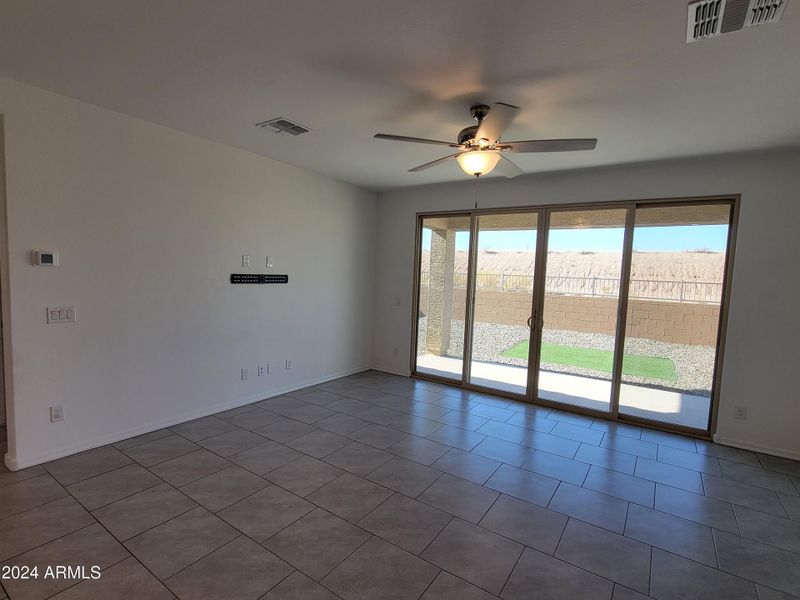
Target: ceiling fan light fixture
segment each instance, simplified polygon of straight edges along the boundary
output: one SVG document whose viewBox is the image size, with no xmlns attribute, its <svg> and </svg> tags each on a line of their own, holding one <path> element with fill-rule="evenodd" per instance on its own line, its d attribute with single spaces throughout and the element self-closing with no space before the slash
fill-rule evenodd
<svg viewBox="0 0 800 600">
<path fill-rule="evenodd" d="M 499 151 L 490 151 L 477 150 L 465 152 L 457 156 L 457 160 L 461 168 L 466 174 L 474 176 L 479 175 L 487 175 L 495 168 L 501 157 Z"/>
</svg>

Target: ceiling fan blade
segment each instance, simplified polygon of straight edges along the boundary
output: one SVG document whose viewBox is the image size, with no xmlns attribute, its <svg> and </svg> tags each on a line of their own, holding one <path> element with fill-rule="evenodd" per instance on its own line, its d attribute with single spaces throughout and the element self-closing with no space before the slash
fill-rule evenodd
<svg viewBox="0 0 800 600">
<path fill-rule="evenodd" d="M 570 151 L 593 150 L 597 144 L 597 139 L 590 138 L 588 139 L 564 139 L 538 140 L 503 142 L 501 148 L 514 152 L 530 153 L 531 152 L 557 152 Z"/>
<path fill-rule="evenodd" d="M 390 134 L 379 133 L 374 135 L 374 138 L 393 141 L 398 141 L 427 144 L 438 145 L 443 145 L 453 147 L 460 147 L 457 143 L 413 137 L 402 136 Z"/>
<path fill-rule="evenodd" d="M 458 152 L 435 160 L 418 166 L 408 170 L 410 172 L 418 172 L 438 165 L 458 156 L 464 152 Z"/>
<path fill-rule="evenodd" d="M 524 172 L 518 165 L 503 155 L 501 153 L 501 159 L 496 166 L 496 170 L 502 175 L 507 178 L 512 178 L 523 174 Z"/>
<path fill-rule="evenodd" d="M 497 102 L 492 105 L 491 109 L 487 115 L 481 122 L 474 139 L 477 140 L 484 139 L 488 140 L 489 144 L 495 144 L 501 137 L 503 133 L 514 119 L 519 109 L 519 107 L 504 103 Z"/>
</svg>

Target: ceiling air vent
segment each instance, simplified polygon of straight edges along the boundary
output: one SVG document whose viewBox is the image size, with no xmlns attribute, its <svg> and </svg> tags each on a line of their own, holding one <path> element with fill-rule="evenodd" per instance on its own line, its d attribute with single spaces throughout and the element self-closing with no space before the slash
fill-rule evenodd
<svg viewBox="0 0 800 600">
<path fill-rule="evenodd" d="M 296 136 L 310 132 L 310 129 L 281 117 L 261 122 L 256 124 L 256 126 L 265 129 L 271 129 L 277 133 L 284 133 Z"/>
<path fill-rule="evenodd" d="M 777 22 L 781 19 L 788 0 L 750 0 L 745 25 L 748 26 L 754 26 L 768 24 Z"/>
<path fill-rule="evenodd" d="M 775 23 L 780 20 L 785 10 L 788 0 L 695 0 L 688 5 L 687 33 L 687 42 L 694 42 L 741 30 L 742 28 Z"/>
<path fill-rule="evenodd" d="M 725 7 L 725 0 L 698 0 L 689 4 L 688 11 L 687 34 L 687 43 L 720 35 L 720 31 Z"/>
</svg>

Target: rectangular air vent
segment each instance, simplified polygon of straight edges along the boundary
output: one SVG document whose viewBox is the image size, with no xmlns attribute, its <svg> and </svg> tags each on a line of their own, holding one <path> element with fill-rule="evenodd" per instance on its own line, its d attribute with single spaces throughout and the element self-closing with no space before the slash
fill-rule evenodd
<svg viewBox="0 0 800 600">
<path fill-rule="evenodd" d="M 687 42 L 693 42 L 737 31 L 747 27 L 776 23 L 780 20 L 785 10 L 788 0 L 696 0 L 688 4 L 687 33 Z"/>
<path fill-rule="evenodd" d="M 745 25 L 748 26 L 756 26 L 778 22 L 782 16 L 786 6 L 787 0 L 750 0 Z"/>
<path fill-rule="evenodd" d="M 309 129 L 282 117 L 261 122 L 256 124 L 256 126 L 265 129 L 271 129 L 275 132 L 289 134 L 293 136 L 296 136 L 307 133 L 311 130 Z"/>
<path fill-rule="evenodd" d="M 687 42 L 691 42 L 718 36 L 720 33 L 722 21 L 725 9 L 725 0 L 697 0 L 694 2 L 690 3 L 688 9 L 687 32 Z"/>
</svg>

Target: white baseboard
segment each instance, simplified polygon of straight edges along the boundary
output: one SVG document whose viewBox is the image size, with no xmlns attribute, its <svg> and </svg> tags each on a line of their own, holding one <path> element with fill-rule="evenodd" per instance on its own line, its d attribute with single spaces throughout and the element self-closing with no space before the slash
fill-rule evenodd
<svg viewBox="0 0 800 600">
<path fill-rule="evenodd" d="M 410 371 L 400 371 L 386 367 L 372 365 L 371 369 L 373 370 L 404 377 L 410 377 Z"/>
<path fill-rule="evenodd" d="M 800 461 L 800 451 L 760 445 L 715 435 L 713 437 L 713 442 L 723 445 L 780 457 Z"/>
<path fill-rule="evenodd" d="M 312 379 L 283 388 L 209 406 L 197 411 L 193 411 L 154 422 L 110 435 L 98 437 L 88 441 L 60 448 L 50 452 L 19 458 L 7 453 L 4 457 L 4 463 L 9 470 L 16 471 L 88 450 L 114 443 L 133 437 L 189 421 L 249 404 L 307 387 L 324 383 L 357 373 L 369 370 L 371 366 L 365 366 L 338 373 Z"/>
</svg>

